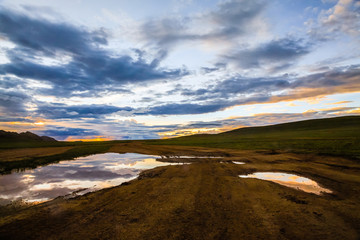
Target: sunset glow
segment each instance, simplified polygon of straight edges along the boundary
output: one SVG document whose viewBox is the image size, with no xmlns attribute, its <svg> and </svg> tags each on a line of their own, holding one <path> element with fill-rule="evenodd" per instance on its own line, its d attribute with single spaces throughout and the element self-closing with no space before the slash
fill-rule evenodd
<svg viewBox="0 0 360 240">
<path fill-rule="evenodd" d="M 211 134 L 247 126 L 259 126 L 300 120 L 360 114 L 360 2 L 353 0 L 310 1 L 296 0 L 283 0 L 267 1 L 263 0 L 185 1 L 86 1 L 57 1 L 1 0 L 0 16 L 0 129 L 19 132 L 28 131 L 66 141 L 98 141 L 118 139 L 148 139 L 165 138 L 195 134 Z"/>
<path fill-rule="evenodd" d="M 69 137 L 65 140 L 68 141 L 75 141 L 90 142 L 107 141 L 113 140 L 114 139 L 107 138 L 103 136 L 97 136 L 93 138 L 75 138 Z"/>
</svg>

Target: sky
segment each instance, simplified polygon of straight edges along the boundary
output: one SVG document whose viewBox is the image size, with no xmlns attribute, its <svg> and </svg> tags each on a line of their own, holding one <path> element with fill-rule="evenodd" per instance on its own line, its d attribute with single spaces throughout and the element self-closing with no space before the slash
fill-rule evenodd
<svg viewBox="0 0 360 240">
<path fill-rule="evenodd" d="M 201 0 L 134 0 L 130 1 L 116 0 L 36 0 L 0 0 L 0 129 L 19 132 L 28 131 L 62 140 L 153 139 L 201 133 L 216 133 L 242 127 L 267 125 L 302 120 L 360 114 L 360 0 Z"/>
</svg>

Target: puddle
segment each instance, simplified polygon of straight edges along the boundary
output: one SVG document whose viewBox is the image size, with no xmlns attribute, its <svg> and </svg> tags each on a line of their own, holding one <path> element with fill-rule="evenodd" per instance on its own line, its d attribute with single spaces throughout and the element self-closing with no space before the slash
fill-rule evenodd
<svg viewBox="0 0 360 240">
<path fill-rule="evenodd" d="M 236 164 L 242 165 L 243 164 L 247 164 L 245 162 L 233 161 L 220 161 L 220 163 L 227 164 L 231 163 Z"/>
<path fill-rule="evenodd" d="M 174 155 L 170 155 L 172 156 L 161 156 L 161 159 L 174 159 L 178 158 L 183 159 L 195 159 L 193 158 L 197 159 L 196 158 L 200 159 L 207 158 L 224 158 L 221 156 L 184 156 L 178 155 L 180 156 Z"/>
<path fill-rule="evenodd" d="M 231 161 L 235 164 L 241 164 L 239 165 L 245 164 L 245 162 L 233 161 Z"/>
<path fill-rule="evenodd" d="M 332 193 L 332 191 L 328 189 L 320 187 L 316 182 L 310 179 L 296 175 L 278 172 L 257 172 L 257 173 L 246 175 L 239 175 L 239 177 L 244 178 L 255 178 L 263 180 L 271 181 L 282 185 L 306 192 L 315 194 L 320 195 L 323 193 Z"/>
<path fill-rule="evenodd" d="M 77 159 L 69 161 L 62 161 L 58 163 L 20 172 L 14 172 L 10 174 L 0 176 L 0 205 L 6 205 L 12 201 L 41 202 L 46 201 L 61 196 L 67 195 L 71 197 L 84 194 L 93 191 L 118 185 L 122 183 L 136 178 L 142 170 L 154 168 L 159 166 L 176 165 L 180 163 L 170 163 L 155 161 L 159 156 L 146 155 L 133 153 L 120 154 L 116 153 L 106 153 L 77 158 Z"/>
</svg>

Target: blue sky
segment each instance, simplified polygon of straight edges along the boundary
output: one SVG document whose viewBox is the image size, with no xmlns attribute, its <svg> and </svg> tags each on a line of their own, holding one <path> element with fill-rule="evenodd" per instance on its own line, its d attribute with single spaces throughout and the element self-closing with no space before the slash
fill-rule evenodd
<svg viewBox="0 0 360 240">
<path fill-rule="evenodd" d="M 168 137 L 199 133 L 214 133 L 240 127 L 265 125 L 307 119 L 360 114 L 360 1 L 348 0 L 281 0 L 273 1 L 257 0 L 197 1 L 193 0 L 169 1 L 90 1 L 0 0 L 0 129 L 12 131 L 29 131 L 63 140 L 92 139 L 142 139 Z"/>
</svg>

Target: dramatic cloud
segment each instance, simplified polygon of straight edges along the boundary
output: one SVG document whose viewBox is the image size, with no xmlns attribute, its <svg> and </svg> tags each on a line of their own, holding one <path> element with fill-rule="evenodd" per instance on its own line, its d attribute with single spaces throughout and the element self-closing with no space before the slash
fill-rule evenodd
<svg viewBox="0 0 360 240">
<path fill-rule="evenodd" d="M 25 104 L 30 100 L 30 97 L 26 94 L 22 92 L 16 91 L 14 90 L 0 89 L 0 108 L 4 114 L 5 112 L 7 116 L 15 116 L 22 113 L 22 114 L 27 111 L 26 108 Z M 0 116 L 2 115 L 1 113 Z"/>
<path fill-rule="evenodd" d="M 92 136 L 101 134 L 97 131 L 91 129 L 75 128 L 56 127 L 52 127 L 52 128 L 46 130 L 34 131 L 42 135 L 50 136 L 54 137 L 59 140 L 64 140 L 69 136 L 78 136 L 76 137 L 83 136 Z"/>
<path fill-rule="evenodd" d="M 233 0 L 231 1 L 224 1 L 219 4 L 218 9 L 205 16 L 205 17 L 214 22 L 216 26 L 212 29 L 215 29 L 208 34 L 204 36 L 210 38 L 215 38 L 230 39 L 238 36 L 243 35 L 249 31 L 257 31 L 253 28 L 257 23 L 259 16 L 265 8 L 267 4 L 265 1 L 259 0 Z"/>
<path fill-rule="evenodd" d="M 249 104 L 276 102 L 294 100 L 330 94 L 352 92 L 360 91 L 360 69 L 356 66 L 351 67 L 336 69 L 321 73 L 314 74 L 302 77 L 294 77 L 286 75 L 277 77 L 259 78 L 250 78 L 239 76 L 220 81 L 206 88 L 194 89 L 181 88 L 179 84 L 174 92 L 180 92 L 184 96 L 188 98 L 188 102 L 172 103 L 164 103 L 145 107 L 135 108 L 127 106 L 121 107 L 101 104 L 83 105 L 49 104 L 38 102 L 36 109 L 31 113 L 46 119 L 74 119 L 99 118 L 104 119 L 105 116 L 112 114 L 123 116 L 154 115 L 175 115 L 200 114 L 220 111 L 233 106 Z M 23 102 L 26 101 L 26 96 L 13 94 L 15 95 L 1 101 L 0 104 L 19 110 L 23 108 Z M 150 99 L 144 99 L 145 102 Z"/>
<path fill-rule="evenodd" d="M 140 112 L 134 114 L 139 115 L 173 115 L 196 114 L 200 114 L 220 111 L 233 106 L 240 105 L 248 103 L 254 103 L 265 102 L 271 98 L 268 96 L 255 96 L 244 99 L 238 100 L 223 101 L 225 100 L 217 100 L 209 101 L 205 103 L 172 103 L 151 107 L 145 111 Z"/>
<path fill-rule="evenodd" d="M 300 57 L 310 52 L 311 44 L 303 42 L 304 40 L 293 37 L 276 38 L 271 41 L 267 40 L 260 44 L 249 47 L 247 42 L 246 47 L 244 42 L 252 41 L 257 42 L 261 39 L 256 37 L 258 34 L 263 36 L 267 26 L 263 12 L 265 12 L 268 3 L 264 1 L 236 0 L 229 1 L 221 1 L 215 10 L 204 13 L 186 17 L 172 17 L 160 19 L 153 19 L 143 24 L 141 33 L 146 41 L 155 45 L 159 48 L 168 50 L 171 47 L 191 41 L 201 41 L 206 44 L 209 43 L 224 46 L 227 51 L 218 55 L 219 60 L 232 63 L 241 69 L 261 68 L 270 72 L 276 72 L 287 68 L 294 64 Z M 220 69 L 216 66 L 214 67 L 205 67 L 201 69 L 205 74 Z"/>
<path fill-rule="evenodd" d="M 221 103 L 209 103 L 205 105 L 199 104 L 191 104 L 172 103 L 168 104 L 152 107 L 144 114 L 157 115 L 172 115 L 193 114 L 198 114 L 202 113 L 215 112 L 220 110 L 226 107 L 227 106 L 226 102 L 225 105 Z"/>
<path fill-rule="evenodd" d="M 18 122 L 29 123 L 33 123 L 34 121 L 32 120 L 20 117 L 15 117 L 1 116 L 0 118 L 0 122 Z"/>
<path fill-rule="evenodd" d="M 102 139 L 106 140 L 117 139 L 156 139 L 160 137 L 158 133 L 169 131 L 179 126 L 173 124 L 165 125 L 148 126 L 143 123 L 139 123 L 134 120 L 126 120 L 122 121 L 105 119 L 98 119 L 84 120 L 76 119 L 76 123 L 78 127 L 67 127 L 52 125 L 46 126 L 46 129 L 39 130 L 39 129 L 31 131 L 41 135 L 45 135 L 53 137 L 59 140 L 74 140 Z M 70 118 L 65 124 L 74 124 Z"/>
<path fill-rule="evenodd" d="M 206 74 L 221 70 L 225 69 L 226 68 L 226 64 L 224 63 L 217 63 L 212 67 L 202 67 L 201 70 L 204 74 Z"/>
<path fill-rule="evenodd" d="M 85 118 L 99 118 L 103 116 L 121 111 L 125 111 L 127 112 L 133 110 L 132 108 L 128 107 L 124 107 L 124 108 L 106 105 L 88 105 L 68 106 L 64 104 L 54 104 L 50 105 L 40 105 L 36 111 L 38 115 L 51 119 L 74 118 L 78 119 Z"/>
<path fill-rule="evenodd" d="M 261 0 L 232 0 L 219 3 L 216 10 L 199 15 L 180 18 L 172 17 L 174 18 L 154 19 L 143 24 L 141 29 L 141 33 L 146 40 L 159 46 L 162 48 L 168 48 L 178 43 L 182 43 L 185 41 L 195 41 L 199 40 L 204 41 L 223 41 L 228 42 L 238 37 L 255 31 L 254 25 L 255 26 L 259 24 L 259 18 L 266 6 L 266 2 Z"/>
<path fill-rule="evenodd" d="M 360 69 L 356 66 L 343 69 L 336 69 L 321 73 L 296 78 L 288 76 L 282 76 L 275 78 L 248 78 L 240 76 L 221 81 L 214 85 L 195 90 L 183 89 L 181 94 L 190 98 L 191 103 L 168 103 L 142 108 L 120 107 L 105 105 L 88 105 L 68 106 L 64 104 L 40 105 L 36 111 L 38 115 L 45 118 L 54 119 L 71 118 L 69 119 L 94 118 L 101 118 L 105 115 L 116 113 L 120 115 L 175 115 L 200 114 L 220 111 L 230 107 L 240 105 L 295 100 L 329 94 L 360 91 Z M 181 90 L 177 87 L 176 91 Z"/>
<path fill-rule="evenodd" d="M 93 52 L 94 48 L 95 47 L 91 45 L 102 44 L 100 45 L 107 44 L 107 35 L 105 31 L 101 30 L 93 32 L 89 32 L 84 29 L 80 29 L 66 23 L 56 23 L 50 22 L 44 19 L 34 19 L 19 13 L 13 12 L 3 8 L 0 13 L 0 31 L 2 36 L 19 46 L 28 48 L 42 53 L 48 55 L 53 55 L 57 52 L 67 52 L 75 54 L 81 54 L 87 51 Z"/>
<path fill-rule="evenodd" d="M 117 137 L 121 139 L 155 139 L 159 138 L 158 132 L 167 131 L 177 126 L 175 125 L 164 125 L 148 126 L 142 123 L 139 123 L 134 120 L 126 120 L 124 121 L 109 121 L 105 122 L 108 126 L 104 129 L 108 136 L 112 136 Z"/>
<path fill-rule="evenodd" d="M 104 50 L 101 46 L 106 45 L 108 36 L 105 30 L 91 31 L 64 23 L 51 22 L 45 19 L 34 19 L 22 14 L 5 9 L 1 9 L 0 14 L 0 36 L 13 43 L 17 47 L 5 50 L 10 63 L 0 64 L 0 75 L 12 74 L 19 77 L 39 80 L 49 83 L 54 89 L 47 91 L 54 95 L 69 96 L 84 92 L 87 96 L 99 94 L 98 91 L 115 90 L 120 86 L 130 83 L 136 83 L 160 79 L 176 78 L 188 74 L 185 69 L 163 69 L 158 67 L 159 59 L 153 59 L 150 63 L 141 58 L 135 59 L 126 55 L 117 55 Z M 60 60 L 57 64 L 50 64 L 46 61 L 45 57 L 66 60 L 63 64 Z"/>
<path fill-rule="evenodd" d="M 144 139 L 198 133 L 213 133 L 241 126 L 259 125 L 345 114 L 358 114 L 358 95 L 360 91 L 359 33 L 360 25 L 360 2 L 352 0 L 308 1 L 224 0 L 210 1 L 186 1 L 186 5 L 173 1 L 155 7 L 144 0 L 138 1 L 145 7 L 140 11 L 129 10 L 137 4 L 121 2 L 115 4 L 104 1 L 101 8 L 90 0 L 85 11 L 76 0 L 70 5 L 49 1 L 32 5 L 31 1 L 3 0 L 0 10 L 0 129 L 15 131 L 32 131 L 64 140 L 93 139 Z M 282 112 L 298 112 L 290 115 L 269 114 L 225 119 L 238 114 L 247 116 L 257 113 L 261 110 L 275 112 L 278 106 Z M 327 109 L 329 102 L 342 103 L 335 108 Z M 300 101 L 288 103 L 279 103 L 294 100 Z M 262 104 L 258 109 L 252 104 Z M 322 99 L 315 103 L 312 98 Z"/>
<path fill-rule="evenodd" d="M 165 115 L 198 114 L 220 111 L 232 106 L 248 104 L 277 102 L 284 101 L 301 99 L 305 98 L 337 93 L 355 92 L 360 91 L 360 70 L 358 66 L 354 66 L 348 68 L 331 70 L 326 72 L 296 78 L 289 76 L 281 76 L 277 78 L 248 78 L 240 76 L 217 82 L 219 83 L 208 87 L 195 90 L 183 89 L 181 93 L 185 96 L 192 97 L 190 101 L 206 101 L 203 103 L 170 103 L 152 107 L 145 111 L 138 114 Z"/>
<path fill-rule="evenodd" d="M 241 68 L 245 69 L 258 68 L 267 68 L 272 72 L 289 67 L 292 63 L 300 57 L 310 52 L 310 48 L 309 44 L 304 44 L 303 41 L 289 38 L 282 38 L 284 39 L 274 40 L 250 49 L 243 49 L 224 57 L 229 60 Z"/>
<path fill-rule="evenodd" d="M 257 93 L 255 94 L 268 93 L 290 87 L 290 84 L 287 76 L 284 76 L 276 78 L 249 78 L 238 76 L 226 80 L 220 81 L 215 85 L 211 85 L 206 88 L 196 89 L 198 90 L 183 89 L 182 95 L 187 96 L 193 96 L 197 100 L 202 100 L 212 98 L 223 98 L 227 99 L 232 96 L 239 94 L 248 94 Z"/>
<path fill-rule="evenodd" d="M 339 0 L 334 7 L 326 11 L 322 11 L 317 22 L 309 22 L 310 27 L 310 35 L 318 39 L 323 40 L 332 40 L 336 37 L 338 37 L 342 34 L 346 34 L 352 36 L 360 37 L 360 5 L 359 1 L 355 0 Z"/>
</svg>

